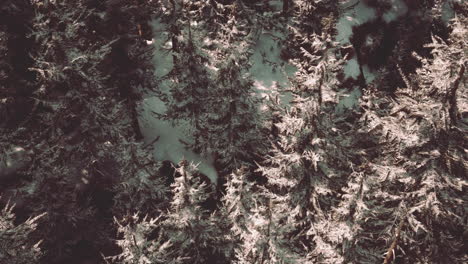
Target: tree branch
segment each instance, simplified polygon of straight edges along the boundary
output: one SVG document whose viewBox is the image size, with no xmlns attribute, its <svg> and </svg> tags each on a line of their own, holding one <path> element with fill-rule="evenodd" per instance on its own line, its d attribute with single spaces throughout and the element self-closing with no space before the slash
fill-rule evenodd
<svg viewBox="0 0 468 264">
<path fill-rule="evenodd" d="M 391 263 L 391 260 L 394 255 L 393 253 L 397 245 L 400 234 L 405 221 L 406 215 L 402 217 L 397 228 L 395 235 L 395 237 L 390 247 L 387 251 L 386 256 L 384 260 L 383 264 L 387 264 Z"/>
<path fill-rule="evenodd" d="M 465 63 L 467 62 L 462 62 L 461 65 L 457 78 L 454 81 L 450 88 L 450 90 L 447 95 L 447 99 L 450 105 L 449 108 L 449 114 L 452 124 L 456 125 L 457 124 L 458 108 L 457 110 L 456 93 L 457 91 L 461 81 L 464 76 L 465 70 Z"/>
</svg>

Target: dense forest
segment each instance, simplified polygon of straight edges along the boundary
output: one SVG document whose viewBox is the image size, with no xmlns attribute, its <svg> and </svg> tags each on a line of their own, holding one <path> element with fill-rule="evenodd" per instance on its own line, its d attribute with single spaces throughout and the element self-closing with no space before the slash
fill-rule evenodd
<svg viewBox="0 0 468 264">
<path fill-rule="evenodd" d="M 330 263 L 468 263 L 468 17 L 468 1 L 451 0 L 1 0 L 0 5 L 0 264 L 112 264 Z"/>
</svg>

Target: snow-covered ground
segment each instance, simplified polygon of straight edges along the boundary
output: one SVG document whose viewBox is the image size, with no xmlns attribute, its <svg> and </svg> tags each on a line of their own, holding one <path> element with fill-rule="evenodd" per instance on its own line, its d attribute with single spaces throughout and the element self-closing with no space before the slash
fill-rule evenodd
<svg viewBox="0 0 468 264">
<path fill-rule="evenodd" d="M 153 96 L 144 99 L 143 102 L 140 122 L 145 139 L 149 143 L 158 137 L 160 138 L 154 143 L 154 155 L 155 159 L 160 161 L 167 160 L 177 163 L 183 159 L 198 165 L 198 170 L 210 178 L 212 182 L 216 182 L 217 176 L 217 172 L 212 164 L 212 160 L 201 156 L 186 148 L 182 141 L 187 142 L 191 142 L 190 131 L 190 126 L 187 124 L 181 123 L 183 124 L 174 125 L 167 121 L 156 118 L 152 113 L 155 112 L 162 115 L 165 112 L 166 108 L 165 104 L 158 98 Z"/>
<path fill-rule="evenodd" d="M 350 44 L 350 38 L 352 34 L 352 27 L 360 25 L 377 18 L 375 9 L 365 5 L 362 1 L 358 0 L 351 0 L 343 3 L 341 8 L 346 11 L 344 12 L 338 21 L 337 25 L 337 29 L 338 33 L 335 40 L 344 45 Z"/>
<path fill-rule="evenodd" d="M 280 56 L 281 49 L 280 44 L 280 40 L 285 38 L 280 32 L 263 32 L 259 37 L 251 57 L 251 62 L 252 66 L 249 73 L 254 82 L 254 86 L 259 95 L 263 97 L 270 96 L 274 97 L 278 96 L 281 102 L 284 106 L 288 105 L 292 97 L 287 93 L 280 93 L 281 88 L 288 88 L 291 84 L 288 78 L 294 76 L 297 69 L 281 59 Z"/>
<path fill-rule="evenodd" d="M 465 0 L 448 0 L 443 3 L 442 10 L 442 21 L 447 25 L 450 21 L 452 19 L 455 17 L 455 13 L 453 9 L 453 4 L 454 2 L 467 1 Z"/>
<path fill-rule="evenodd" d="M 401 0 L 388 0 L 391 4 L 392 8 L 383 14 L 383 18 L 385 22 L 389 23 L 404 15 L 408 12 L 408 8 L 406 4 Z"/>
</svg>

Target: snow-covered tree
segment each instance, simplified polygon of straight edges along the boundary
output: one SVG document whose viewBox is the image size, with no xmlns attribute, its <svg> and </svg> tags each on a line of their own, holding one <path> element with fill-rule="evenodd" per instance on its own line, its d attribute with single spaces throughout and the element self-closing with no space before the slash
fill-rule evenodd
<svg viewBox="0 0 468 264">
<path fill-rule="evenodd" d="M 245 170 L 241 168 L 227 177 L 225 194 L 222 198 L 222 206 L 220 210 L 221 216 L 225 224 L 229 229 L 225 231 L 229 240 L 230 244 L 225 247 L 230 250 L 230 256 L 232 259 L 234 247 L 239 245 L 244 242 L 249 231 L 247 227 L 249 221 L 250 208 L 255 199 L 251 195 L 255 195 L 252 189 L 253 184 L 247 179 Z"/>
<path fill-rule="evenodd" d="M 394 259 L 401 262 L 422 263 L 461 263 L 466 261 L 463 230 L 466 225 L 466 209 L 462 205 L 467 199 L 465 192 L 467 168 L 463 153 L 466 148 L 463 130 L 466 125 L 462 117 L 467 110 L 465 72 L 467 60 L 466 39 L 466 17 L 462 15 L 453 22 L 453 30 L 447 43 L 436 37 L 428 47 L 432 49 L 432 58 L 423 58 L 415 54 L 423 66 L 415 74 L 408 77 L 400 70 L 407 87 L 397 89 L 394 99 L 388 97 L 374 89 L 369 88 L 364 98 L 365 113 L 362 117 L 360 123 L 369 136 L 370 144 L 375 145 L 374 150 L 366 150 L 369 159 L 364 165 L 366 169 L 360 174 L 354 174 L 345 191 L 354 205 L 350 207 L 354 215 L 352 228 L 356 231 L 348 244 L 356 246 L 347 251 L 347 260 L 352 262 L 367 263 L 380 262 L 385 256 L 385 264 Z M 342 210 L 347 206 L 341 206 Z"/>
<path fill-rule="evenodd" d="M 152 237 L 155 230 L 159 228 L 160 222 L 160 218 L 151 218 L 145 217 L 141 218 L 137 213 L 133 215 L 129 215 L 121 220 L 116 220 L 118 227 L 118 232 L 123 236 L 116 242 L 122 251 L 119 255 L 107 257 L 106 260 L 111 263 L 128 264 L 147 264 L 180 263 L 177 258 L 175 258 L 171 249 L 170 250 L 171 243 L 167 240 L 161 240 L 160 237 Z"/>
<path fill-rule="evenodd" d="M 201 46 L 198 34 L 195 30 L 189 29 L 187 41 L 179 44 L 179 52 L 175 55 L 178 59 L 176 64 L 170 74 L 173 80 L 167 101 L 167 110 L 165 114 L 166 118 L 173 121 L 188 121 L 193 128 L 191 132 L 193 142 L 191 148 L 200 153 L 204 147 L 200 144 L 200 137 L 207 133 L 203 126 L 207 115 L 211 110 L 210 105 L 210 93 L 213 83 L 212 71 L 208 67 L 210 62 L 208 57 L 200 47 Z"/>
<path fill-rule="evenodd" d="M 264 143 L 262 136 L 262 118 L 259 113 L 257 107 L 259 99 L 255 97 L 253 89 L 253 82 L 249 77 L 245 71 L 248 67 L 248 58 L 234 51 L 226 58 L 226 62 L 219 66 L 214 84 L 210 94 L 210 102 L 211 112 L 206 120 L 205 127 L 208 132 L 205 137 L 201 139 L 202 145 L 206 146 L 208 152 L 214 153 L 217 158 L 218 165 L 223 171 L 228 172 L 243 165 L 247 166 L 256 159 L 255 155 L 262 151 L 262 147 Z"/>
<path fill-rule="evenodd" d="M 173 197 L 168 211 L 163 213 L 156 219 L 145 218 L 140 221 L 137 216 L 126 217 L 130 220 L 125 223 L 119 223 L 119 231 L 124 234 L 124 238 L 118 243 L 124 251 L 121 255 L 110 258 L 120 263 L 225 263 L 227 255 L 224 243 L 225 239 L 218 225 L 217 215 L 212 214 L 205 208 L 203 204 L 213 192 L 212 188 L 195 175 L 196 167 L 184 160 L 179 165 L 177 170 L 178 176 L 172 186 Z"/>
<path fill-rule="evenodd" d="M 105 27 L 107 17 L 104 11 L 107 5 L 93 1 L 65 1 L 19 1 L 22 5 L 26 2 L 30 3 L 31 20 L 30 33 L 25 33 L 33 45 L 30 50 L 24 50 L 24 54 L 31 59 L 31 65 L 24 64 L 26 73 L 14 69 L 22 78 L 28 77 L 27 73 L 34 77 L 22 86 L 11 86 L 12 90 L 6 95 L 16 104 L 22 101 L 21 107 L 25 114 L 7 113 L 12 120 L 18 117 L 21 122 L 11 122 L 1 134 L 2 148 L 5 141 L 34 151 L 34 161 L 23 169 L 28 180 L 16 182 L 25 202 L 21 209 L 29 214 L 48 213 L 43 219 L 49 224 L 38 227 L 37 232 L 44 239 L 45 253 L 41 260 L 48 263 L 60 263 L 69 262 L 77 255 L 99 257 L 100 248 L 112 248 L 113 221 L 111 213 L 116 189 L 113 185 L 132 175 L 126 172 L 138 171 L 139 164 L 124 160 L 131 158 L 130 146 L 139 132 L 135 128 L 136 117 L 132 112 L 119 80 L 110 78 L 127 66 L 115 59 L 116 46 L 129 29 L 122 28 L 117 33 Z M 137 78 L 148 78 L 144 83 L 151 82 L 150 50 L 142 46 L 130 45 L 128 57 L 143 73 L 126 77 L 136 82 L 130 84 L 133 88 L 141 83 Z M 139 33 L 127 36 L 142 41 Z M 134 144 L 135 148 L 142 152 L 142 145 Z M 8 53 L 18 52 L 9 45 Z M 2 103 L 5 95 L 2 88 L 1 95 Z"/>
<path fill-rule="evenodd" d="M 177 171 L 180 175 L 172 186 L 174 195 L 171 204 L 171 209 L 162 224 L 162 231 L 165 237 L 171 244 L 175 251 L 175 259 L 179 259 L 184 263 L 219 263 L 223 261 L 224 253 L 224 249 L 223 236 L 216 222 L 216 217 L 203 207 L 203 203 L 207 200 L 209 195 L 212 195 L 212 189 L 198 177 L 195 176 L 196 170 L 193 165 L 189 165 L 186 161 L 182 161 Z"/>
<path fill-rule="evenodd" d="M 39 220 L 44 214 L 39 215 L 33 218 L 29 218 L 26 222 L 19 224 L 14 224 L 15 216 L 13 213 L 14 206 L 7 204 L 0 212 L 0 261 L 3 263 L 19 264 L 38 263 L 41 256 L 43 254 L 40 247 L 41 241 L 34 241 L 34 237 L 32 233 L 36 230 Z"/>
<path fill-rule="evenodd" d="M 277 135 L 266 159 L 258 169 L 267 179 L 265 196 L 269 197 L 271 214 L 278 224 L 282 223 L 282 228 L 277 228 L 278 237 L 288 241 L 285 245 L 303 261 L 339 263 L 344 260 L 342 254 L 334 248 L 340 245 L 348 234 L 339 221 L 334 219 L 330 209 L 339 202 L 338 193 L 341 185 L 351 169 L 349 160 L 354 158 L 351 149 L 355 144 L 352 139 L 345 139 L 346 135 L 354 132 L 353 126 L 345 120 L 354 116 L 353 110 L 345 114 L 335 110 L 338 102 L 338 85 L 337 76 L 343 61 L 336 58 L 336 50 L 328 35 L 324 34 L 322 36 L 314 35 L 308 36 L 308 48 L 300 50 L 302 55 L 292 61 L 298 69 L 293 87 L 289 90 L 294 96 L 289 107 L 281 109 L 280 119 L 274 124 L 277 129 Z M 293 32 L 299 36 L 299 30 Z"/>
<path fill-rule="evenodd" d="M 285 0 L 263 1 L 233 0 L 60 0 L 52 1 L 6 0 L 0 3 L 0 151 L 15 149 L 0 161 L 0 208 L 10 199 L 18 205 L 14 211 L 9 205 L 0 212 L 0 263 L 99 263 L 105 260 L 115 263 L 388 263 L 466 263 L 467 189 L 466 136 L 468 105 L 466 74 L 468 65 L 467 34 L 468 3 L 458 0 L 387 1 L 383 0 Z M 148 91 L 162 100 L 167 108 L 166 119 L 188 128 L 187 147 L 213 161 L 220 176 L 216 187 L 185 160 L 175 167 L 175 178 L 166 179 L 160 165 L 141 141 L 137 114 L 140 97 Z M 370 27 L 377 26 L 374 41 L 366 47 L 374 51 L 380 68 L 371 84 L 361 78 L 360 87 L 352 87 L 341 78 L 345 54 L 352 55 L 353 47 L 341 47 L 334 40 L 337 33 L 337 21 L 358 25 L 362 21 L 344 16 L 352 9 L 364 7 L 376 16 L 376 20 L 351 33 L 361 32 L 351 42 L 365 41 Z M 296 71 L 286 75 L 289 81 L 271 94 L 283 93 L 287 105 L 277 97 L 260 99 L 256 87 L 264 77 L 257 54 L 277 70 L 287 64 Z M 280 58 L 272 63 L 262 54 L 264 36 L 281 46 Z M 165 76 L 155 75 L 152 67 L 171 66 L 170 58 L 161 65 L 153 44 L 163 42 L 157 52 L 168 52 L 172 59 L 172 70 Z M 162 26 L 154 42 L 148 22 L 154 16 Z M 390 24 L 383 21 L 384 13 L 405 12 Z M 39 226 L 33 216 L 42 214 Z"/>
</svg>

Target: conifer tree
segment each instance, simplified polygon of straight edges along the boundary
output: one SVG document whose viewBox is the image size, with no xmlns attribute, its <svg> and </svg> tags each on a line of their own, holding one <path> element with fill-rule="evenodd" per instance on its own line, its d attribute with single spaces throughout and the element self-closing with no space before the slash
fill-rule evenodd
<svg viewBox="0 0 468 264">
<path fill-rule="evenodd" d="M 118 225 L 118 232 L 123 236 L 116 242 L 122 251 L 119 255 L 107 257 L 106 261 L 113 263 L 126 264 L 139 264 L 143 263 L 147 264 L 180 263 L 172 253 L 170 246 L 171 246 L 168 240 L 154 239 L 148 239 L 157 228 L 158 230 L 160 218 L 150 218 L 146 217 L 141 218 L 137 213 L 126 217 L 122 220 L 116 220 L 116 224 Z"/>
<path fill-rule="evenodd" d="M 202 203 L 207 199 L 210 192 L 206 183 L 201 182 L 200 178 L 194 176 L 195 168 L 193 165 L 189 165 L 186 161 L 182 161 L 178 170 L 180 176 L 176 178 L 175 182 L 172 187 L 174 195 L 171 204 L 171 210 L 167 215 L 163 225 L 163 230 L 165 236 L 174 248 L 176 256 L 185 263 L 222 263 L 224 257 L 223 238 L 219 228 L 216 223 L 216 217 L 211 215 L 210 212 L 203 208 Z"/>
<path fill-rule="evenodd" d="M 226 173 L 242 166 L 247 166 L 256 159 L 255 155 L 261 152 L 263 147 L 262 134 L 262 119 L 255 104 L 260 101 L 255 96 L 253 90 L 253 83 L 245 71 L 248 67 L 248 58 L 243 54 L 234 51 L 232 54 L 228 55 L 226 63 L 219 65 L 214 85 L 210 92 L 210 102 L 211 114 L 207 117 L 205 125 L 208 132 L 202 140 L 202 145 L 206 145 L 206 151 L 215 155 L 220 168 Z"/>
<path fill-rule="evenodd" d="M 119 96 L 124 101 L 132 118 L 132 127 L 135 132 L 136 139 L 141 141 L 142 137 L 138 123 L 138 103 L 141 98 L 141 93 L 147 91 L 156 90 L 157 84 L 155 81 L 153 69 L 153 54 L 154 50 L 153 45 L 149 45 L 145 42 L 152 39 L 152 33 L 148 22 L 151 18 L 151 13 L 156 7 L 156 2 L 145 0 L 127 1 L 115 0 L 105 2 L 105 7 L 95 9 L 95 12 L 104 11 L 105 16 L 100 24 L 95 21 L 88 22 L 96 28 L 96 33 L 100 34 L 109 40 L 115 40 L 111 46 L 111 52 L 99 66 L 101 71 L 106 74 L 106 85 L 118 88 Z M 97 5 L 103 5 L 101 2 Z"/>
<path fill-rule="evenodd" d="M 350 150 L 354 143 L 350 139 L 344 140 L 342 133 L 352 133 L 353 129 L 344 119 L 353 116 L 353 112 L 345 113 L 335 111 L 338 101 L 338 92 L 339 83 L 336 78 L 343 61 L 336 58 L 335 49 L 328 36 L 324 34 L 322 36 L 311 35 L 307 41 L 308 49 L 302 49 L 302 60 L 298 59 L 292 60 L 298 69 L 294 85 L 290 91 L 294 96 L 290 107 L 282 108 L 281 118 L 274 124 L 277 129 L 277 136 L 267 158 L 258 169 L 267 179 L 265 194 L 270 200 L 272 215 L 279 218 L 277 222 L 285 226 L 278 230 L 278 236 L 290 242 L 285 244 L 288 250 L 297 254 L 296 258 L 313 263 L 327 260 L 336 263 L 343 261 L 343 256 L 334 249 L 346 237 L 346 232 L 339 232 L 344 227 L 334 219 L 330 209 L 340 201 L 335 197 L 350 168 L 348 161 L 353 157 Z M 333 224 L 332 230 L 325 232 L 323 228 Z M 298 30 L 294 34 L 300 34 Z"/>
<path fill-rule="evenodd" d="M 464 138 L 461 131 L 465 125 L 460 116 L 460 112 L 466 112 L 466 86 L 464 82 L 467 57 L 466 44 L 466 17 L 462 15 L 454 21 L 452 33 L 447 44 L 435 36 L 429 46 L 432 50 L 433 58 L 423 58 L 415 54 L 421 60 L 422 66 L 415 74 L 408 77 L 399 69 L 407 87 L 397 89 L 395 101 L 374 89 L 369 88 L 364 100 L 365 113 L 360 122 L 363 127 L 367 127 L 370 142 L 375 145 L 374 156 L 362 165 L 366 168 L 361 175 L 354 175 L 345 191 L 347 196 L 355 201 L 353 206 L 339 206 L 344 209 L 348 207 L 353 217 L 353 234 L 349 244 L 356 244 L 347 253 L 347 260 L 352 262 L 367 263 L 380 262 L 385 255 L 385 263 L 389 263 L 393 259 L 403 262 L 422 263 L 461 263 L 467 259 L 463 249 L 464 239 L 461 231 L 465 225 L 466 211 L 461 204 L 468 199 L 463 191 L 467 167 L 463 161 Z"/>
<path fill-rule="evenodd" d="M 220 212 L 223 221 L 228 229 L 224 231 L 228 234 L 230 244 L 225 247 L 230 249 L 230 259 L 236 258 L 239 262 L 249 254 L 242 251 L 242 249 L 250 246 L 254 247 L 251 237 L 251 230 L 249 230 L 249 223 L 251 220 L 251 210 L 257 198 L 256 192 L 253 188 L 253 183 L 249 181 L 246 169 L 240 168 L 228 176 L 226 182 L 226 192 L 222 199 L 222 205 Z"/>
<path fill-rule="evenodd" d="M 132 221 L 125 226 L 120 225 L 120 231 L 126 236 L 118 243 L 124 250 L 122 254 L 112 258 L 120 263 L 141 263 L 137 261 L 146 261 L 142 263 L 226 263 L 227 254 L 224 243 L 225 239 L 218 225 L 218 216 L 211 213 L 202 206 L 211 193 L 206 183 L 201 182 L 200 178 L 195 176 L 196 170 L 195 165 L 190 165 L 185 160 L 180 162 L 180 166 L 177 170 L 179 175 L 172 186 L 173 196 L 169 210 L 156 219 L 144 219 L 138 222 L 136 216 L 131 217 Z M 152 233 L 151 238 L 148 233 Z"/>
<path fill-rule="evenodd" d="M 286 238 L 282 236 L 282 230 L 289 228 L 289 225 L 278 221 L 282 217 L 279 215 L 274 215 L 273 205 L 269 203 L 269 200 L 262 188 L 256 187 L 252 181 L 246 175 L 251 172 L 246 168 L 241 168 L 228 176 L 226 184 L 226 193 L 222 199 L 221 215 L 225 221 L 226 231 L 229 235 L 229 240 L 230 244 L 225 247 L 232 249 L 231 256 L 232 263 L 298 263 L 298 256 L 293 252 L 289 251 L 288 242 Z"/>
<path fill-rule="evenodd" d="M 125 102 L 118 84 L 108 80 L 122 65 L 108 65 L 108 61 L 114 60 L 113 52 L 122 32 L 103 31 L 106 17 L 102 12 L 106 7 L 91 1 L 36 1 L 32 3 L 33 16 L 30 37 L 34 44 L 32 49 L 24 54 L 32 56 L 32 63 L 27 68 L 37 80 L 31 79 L 28 93 L 12 95 L 16 99 L 25 95 L 33 102 L 31 106 L 22 104 L 27 114 L 20 124 L 14 122 L 9 133 L 1 133 L 1 141 L 15 144 L 34 151 L 34 162 L 24 170 L 32 181 L 17 182 L 25 190 L 23 199 L 29 202 L 24 204 L 22 210 L 34 214 L 47 213 L 44 219 L 49 224 L 38 227 L 37 233 L 44 237 L 44 245 L 47 249 L 40 260 L 45 263 L 60 263 L 69 262 L 76 256 L 98 258 L 102 248 L 108 255 L 113 243 L 112 239 L 113 229 L 111 213 L 116 189 L 113 185 L 120 181 L 123 174 L 128 177 L 141 165 L 130 161 L 133 147 L 143 152 L 141 144 L 133 144 L 137 132 L 132 125 L 137 121 Z M 140 69 L 145 73 L 152 72 L 146 59 L 150 53 L 139 45 L 129 51 L 142 61 Z M 134 81 L 132 87 L 142 83 Z M 140 78 L 148 78 L 143 73 Z"/>
<path fill-rule="evenodd" d="M 209 98 L 209 93 L 212 86 L 212 73 L 208 66 L 209 61 L 208 57 L 200 47 L 199 34 L 195 29 L 188 25 L 188 29 L 183 33 L 188 34 L 187 40 L 183 42 L 179 42 L 178 52 L 175 56 L 178 58 L 173 70 L 169 73 L 173 80 L 167 101 L 167 109 L 165 117 L 173 121 L 188 121 L 194 129 L 191 133 L 193 140 L 191 148 L 197 152 L 201 152 L 203 147 L 200 143 L 200 138 L 203 134 L 207 133 L 203 127 L 207 115 L 211 110 L 208 106 L 210 105 Z"/>
<path fill-rule="evenodd" d="M 43 253 L 42 252 L 40 247 L 41 241 L 33 241 L 34 237 L 32 233 L 36 230 L 39 220 L 44 214 L 29 219 L 25 222 L 20 224 L 14 224 L 15 216 L 13 213 L 14 206 L 6 205 L 0 212 L 0 262 L 5 263 L 18 264 L 37 263 Z"/>
</svg>

